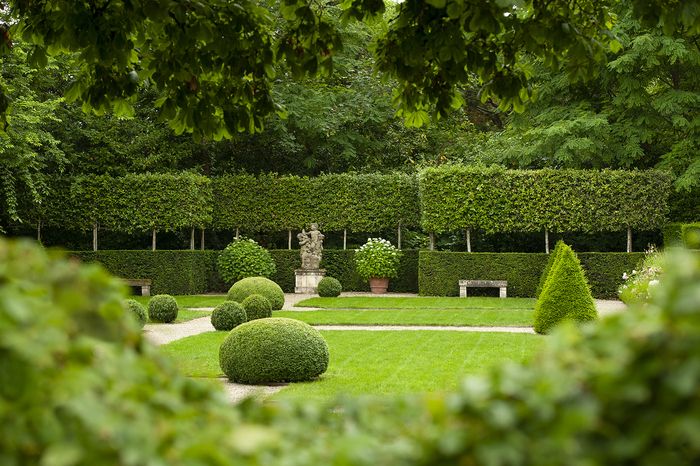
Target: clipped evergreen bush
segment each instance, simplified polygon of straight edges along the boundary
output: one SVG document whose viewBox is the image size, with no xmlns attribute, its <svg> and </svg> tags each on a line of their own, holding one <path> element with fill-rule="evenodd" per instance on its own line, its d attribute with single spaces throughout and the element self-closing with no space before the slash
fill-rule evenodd
<svg viewBox="0 0 700 466">
<path fill-rule="evenodd" d="M 539 333 L 546 333 L 565 318 L 580 322 L 597 319 L 597 313 L 594 301 L 586 278 L 580 263 L 573 250 L 567 245 L 562 243 L 559 252 L 555 258 L 551 269 L 535 306 L 534 317 L 534 330 Z"/>
<path fill-rule="evenodd" d="M 270 303 L 273 310 L 281 310 L 284 304 L 284 293 L 281 287 L 271 280 L 263 277 L 249 277 L 238 281 L 231 286 L 228 293 L 228 300 L 230 300 L 242 303 L 245 298 L 253 294 L 263 295 Z"/>
<path fill-rule="evenodd" d="M 233 329 L 221 345 L 219 352 L 220 367 L 230 380 L 237 383 L 256 384 L 291 382 L 310 380 L 325 372 L 329 362 L 329 353 L 327 343 L 318 331 L 309 325 L 296 319 L 280 318 L 268 318 L 248 322 Z"/>
<path fill-rule="evenodd" d="M 556 244 L 554 249 L 549 255 L 547 263 L 541 274 L 538 286 L 536 292 L 535 297 L 539 297 L 546 281 L 553 266 L 557 258 L 560 257 L 561 251 L 565 243 L 559 239 Z"/>
<path fill-rule="evenodd" d="M 147 320 L 147 315 L 145 307 L 137 301 L 132 299 L 128 299 L 124 301 L 124 306 L 128 312 L 132 314 L 138 323 L 140 327 L 144 326 Z"/>
<path fill-rule="evenodd" d="M 276 269 L 275 263 L 269 251 L 259 245 L 252 239 L 239 238 L 230 243 L 222 252 L 219 256 L 217 263 L 220 276 L 225 282 L 230 283 L 249 277 L 258 277 L 256 276 L 268 277 L 275 273 Z"/>
<path fill-rule="evenodd" d="M 339 280 L 332 277 L 325 277 L 320 280 L 317 289 L 318 295 L 321 297 L 336 297 L 340 295 L 342 291 L 342 286 Z"/>
<path fill-rule="evenodd" d="M 166 294 L 162 294 L 151 297 L 148 306 L 148 313 L 150 320 L 157 322 L 168 323 L 172 322 L 177 318 L 178 312 L 178 306 L 176 300 L 171 296 Z"/>
<path fill-rule="evenodd" d="M 230 330 L 247 321 L 247 315 L 245 310 L 240 303 L 233 301 L 226 301 L 215 308 L 211 316 L 211 321 L 212 325 L 216 330 L 223 331 Z"/>
<path fill-rule="evenodd" d="M 261 295 L 253 294 L 244 299 L 241 304 L 245 311 L 248 321 L 259 319 L 268 318 L 272 316 L 272 308 L 268 299 Z"/>
</svg>

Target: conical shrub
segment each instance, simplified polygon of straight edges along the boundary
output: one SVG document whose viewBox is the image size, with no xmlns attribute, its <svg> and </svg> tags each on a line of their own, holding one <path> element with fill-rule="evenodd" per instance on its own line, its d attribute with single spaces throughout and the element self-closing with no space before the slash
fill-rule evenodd
<svg viewBox="0 0 700 466">
<path fill-rule="evenodd" d="M 534 318 L 534 330 L 539 333 L 545 333 L 564 319 L 569 319 L 581 322 L 597 319 L 597 313 L 587 280 L 579 261 L 573 250 L 569 246 L 562 243 L 561 250 L 558 257 L 554 258 L 552 268 L 542 290 L 535 307 Z"/>
<path fill-rule="evenodd" d="M 564 245 L 566 244 L 560 239 L 556 244 L 554 249 L 549 255 L 547 263 L 541 275 L 539 283 L 536 292 L 535 297 L 539 298 L 545 283 L 551 271 L 556 260 L 561 257 L 561 253 Z"/>
</svg>

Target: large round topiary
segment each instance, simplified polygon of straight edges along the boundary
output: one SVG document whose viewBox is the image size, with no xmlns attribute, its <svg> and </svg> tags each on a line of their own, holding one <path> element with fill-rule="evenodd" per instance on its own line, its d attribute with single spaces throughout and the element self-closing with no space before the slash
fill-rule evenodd
<svg viewBox="0 0 700 466">
<path fill-rule="evenodd" d="M 211 323 L 216 330 L 223 331 L 227 331 L 232 329 L 248 320 L 246 312 L 242 305 L 240 303 L 233 301 L 226 301 L 215 308 L 211 316 Z"/>
<path fill-rule="evenodd" d="M 140 327 L 144 326 L 147 320 L 147 316 L 145 307 L 137 301 L 132 299 L 128 299 L 124 301 L 124 306 L 128 312 L 132 314 L 138 323 Z"/>
<path fill-rule="evenodd" d="M 231 381 L 239 383 L 254 384 L 293 382 L 313 379 L 326 371 L 329 361 L 329 353 L 327 343 L 318 331 L 306 323 L 294 319 L 282 318 L 268 318 L 248 322 L 237 327 L 226 337 L 219 350 L 219 360 L 221 368 Z"/>
<path fill-rule="evenodd" d="M 272 308 L 270 302 L 263 295 L 253 294 L 244 299 L 241 304 L 244 309 L 247 316 L 247 320 L 249 321 L 257 319 L 269 318 L 272 314 Z"/>
<path fill-rule="evenodd" d="M 153 296 L 149 302 L 148 311 L 149 318 L 153 321 L 167 323 L 173 322 L 177 318 L 178 312 L 178 306 L 176 300 L 172 296 L 165 294 Z"/>
<path fill-rule="evenodd" d="M 219 274 L 226 283 L 232 283 L 243 278 L 260 276 L 265 277 L 271 276 L 276 270 L 276 266 L 269 251 L 257 244 L 254 240 L 241 238 L 233 241 L 223 250 L 218 259 L 217 263 Z"/>
<path fill-rule="evenodd" d="M 538 333 L 546 333 L 563 320 L 568 319 L 579 322 L 583 322 L 596 319 L 598 316 L 594 301 L 585 275 L 578 259 L 573 251 L 569 246 L 562 243 L 561 247 L 553 261 L 552 267 L 542 289 L 541 293 L 536 303 L 534 313 L 534 330 Z"/>
<path fill-rule="evenodd" d="M 273 310 L 281 310 L 284 304 L 284 293 L 280 286 L 271 280 L 263 277 L 249 277 L 238 281 L 231 287 L 228 293 L 228 299 L 234 301 L 242 303 L 245 298 L 253 294 L 258 294 L 267 298 L 271 305 Z"/>
<path fill-rule="evenodd" d="M 339 296 L 342 291 L 342 286 L 340 282 L 336 279 L 332 277 L 325 277 L 320 280 L 317 289 L 318 295 L 321 297 L 335 297 Z"/>
</svg>

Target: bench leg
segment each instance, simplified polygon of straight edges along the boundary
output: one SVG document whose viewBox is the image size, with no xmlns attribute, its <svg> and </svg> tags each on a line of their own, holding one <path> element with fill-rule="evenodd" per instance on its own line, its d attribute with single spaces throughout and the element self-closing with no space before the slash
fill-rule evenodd
<svg viewBox="0 0 700 466">
<path fill-rule="evenodd" d="M 462 297 L 467 297 L 467 290 L 466 286 L 460 286 L 460 292 L 459 296 Z"/>
<path fill-rule="evenodd" d="M 507 288 L 503 287 L 499 288 L 499 297 L 502 298 L 506 298 L 507 296 Z"/>
<path fill-rule="evenodd" d="M 143 285 L 141 288 L 142 296 L 150 296 L 150 286 L 148 285 Z"/>
</svg>

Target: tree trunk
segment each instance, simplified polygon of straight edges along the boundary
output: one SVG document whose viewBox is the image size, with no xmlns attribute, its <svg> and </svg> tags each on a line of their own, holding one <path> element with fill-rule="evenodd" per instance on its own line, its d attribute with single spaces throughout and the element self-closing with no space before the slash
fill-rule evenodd
<svg viewBox="0 0 700 466">
<path fill-rule="evenodd" d="M 37 242 L 41 243 L 41 229 L 42 223 L 40 219 L 37 224 Z"/>
<path fill-rule="evenodd" d="M 194 251 L 194 227 L 192 227 L 192 229 L 190 232 L 190 251 Z"/>
<path fill-rule="evenodd" d="M 290 228 L 288 231 L 288 250 L 291 250 L 292 248 L 292 232 Z"/>
<path fill-rule="evenodd" d="M 201 250 L 204 251 L 205 247 L 205 230 L 203 227 L 201 230 Z"/>
<path fill-rule="evenodd" d="M 471 253 L 472 252 L 471 245 L 470 230 L 468 227 L 466 230 L 466 231 L 467 252 Z"/>
<path fill-rule="evenodd" d="M 547 228 L 545 228 L 545 248 L 546 254 L 548 254 L 550 253 L 549 240 L 549 233 Z"/>
<path fill-rule="evenodd" d="M 237 226 L 235 234 L 235 238 L 234 239 L 238 240 L 239 238 L 239 229 Z"/>
<path fill-rule="evenodd" d="M 433 251 L 434 249 L 435 251 L 435 236 L 434 232 L 430 232 L 429 235 L 430 242 L 429 246 L 429 250 Z"/>
<path fill-rule="evenodd" d="M 627 252 L 630 253 L 632 252 L 632 232 L 631 227 L 628 226 L 627 231 Z"/>
<path fill-rule="evenodd" d="M 401 244 L 402 242 L 402 234 L 401 223 L 400 221 L 398 225 L 397 238 L 397 245 L 399 250 L 401 250 L 402 246 Z"/>
<path fill-rule="evenodd" d="M 98 249 L 98 224 L 95 222 L 93 225 L 93 251 L 97 251 Z"/>
<path fill-rule="evenodd" d="M 155 251 L 156 249 L 156 230 L 157 229 L 153 228 L 152 233 L 152 251 Z"/>
<path fill-rule="evenodd" d="M 346 250 L 347 248 L 347 229 L 344 229 L 343 242 L 343 250 Z"/>
</svg>

